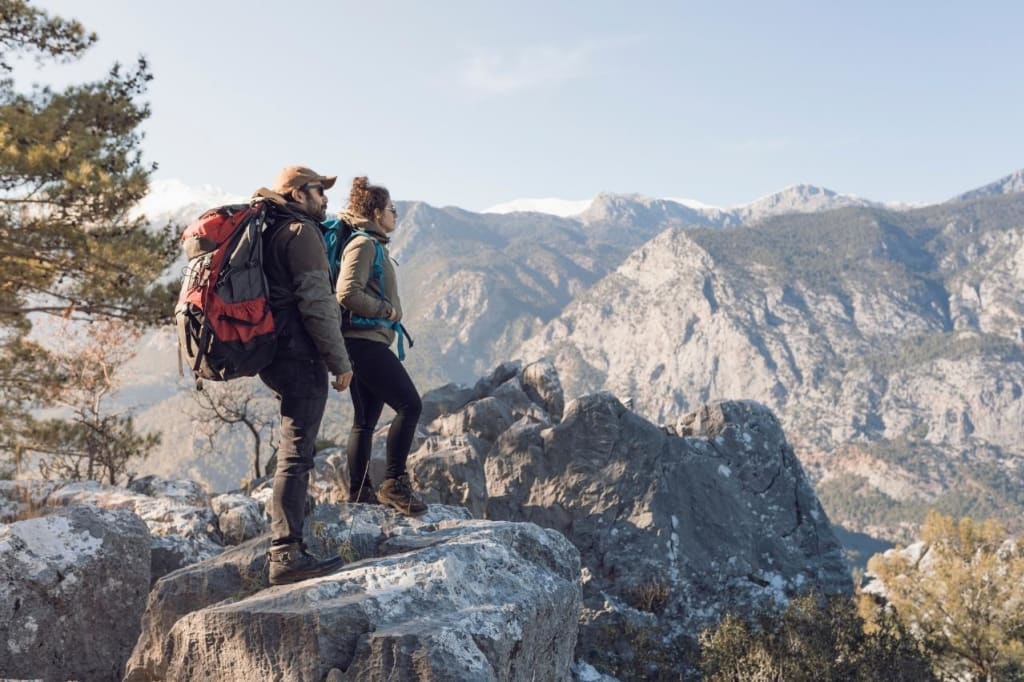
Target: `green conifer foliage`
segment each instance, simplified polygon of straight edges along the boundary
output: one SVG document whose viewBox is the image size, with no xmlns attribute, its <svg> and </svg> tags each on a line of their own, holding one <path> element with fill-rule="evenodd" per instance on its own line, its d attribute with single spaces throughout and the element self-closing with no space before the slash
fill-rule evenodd
<svg viewBox="0 0 1024 682">
<path fill-rule="evenodd" d="M 60 91 L 37 85 L 26 93 L 17 91 L 12 78 L 0 78 L 0 435 L 0 449 L 11 456 L 14 436 L 24 427 L 28 408 L 45 404 L 46 386 L 52 378 L 44 349 L 26 339 L 34 320 L 45 314 L 72 319 L 114 318 L 147 323 L 168 319 L 172 306 L 169 288 L 153 286 L 157 275 L 173 260 L 176 250 L 169 228 L 159 232 L 145 229 L 143 217 L 129 218 L 129 210 L 146 194 L 152 166 L 143 162 L 139 148 L 142 137 L 140 125 L 149 115 L 149 107 L 139 100 L 152 77 L 143 58 L 131 70 L 115 65 L 103 80 L 70 86 Z M 16 58 L 33 57 L 39 62 L 77 59 L 96 39 L 77 22 L 53 17 L 22 0 L 0 0 L 0 76 L 11 71 Z"/>
</svg>

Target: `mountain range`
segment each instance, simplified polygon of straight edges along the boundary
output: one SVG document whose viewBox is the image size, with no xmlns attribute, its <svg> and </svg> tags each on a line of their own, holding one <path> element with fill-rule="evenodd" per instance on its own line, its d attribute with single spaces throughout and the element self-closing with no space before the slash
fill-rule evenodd
<svg viewBox="0 0 1024 682">
<path fill-rule="evenodd" d="M 1023 307 L 1019 299 L 1024 275 L 1024 186 L 1019 172 L 931 207 L 899 208 L 807 185 L 792 187 L 741 207 L 720 210 L 697 202 L 603 193 L 572 215 L 519 211 L 480 213 L 416 202 L 398 202 L 400 221 L 393 242 L 407 324 L 416 342 L 407 364 L 421 391 L 449 381 L 469 383 L 503 360 L 547 356 L 555 361 L 569 397 L 604 388 L 631 400 L 635 410 L 670 429 L 684 415 L 712 398 L 751 398 L 775 409 L 833 520 L 848 528 L 899 541 L 929 505 L 950 512 L 1000 516 L 1019 527 L 1024 509 L 1024 448 L 1018 442 L 1024 419 Z M 173 382 L 176 366 L 169 333 L 144 343 L 128 392 L 142 409 L 138 422 L 172 435 L 149 466 L 158 474 L 189 474 L 216 488 L 233 487 L 246 470 L 244 455 L 227 453 L 213 464 L 189 452 L 180 431 L 191 428 L 182 408 L 188 382 Z M 187 222 L 208 206 L 238 199 L 208 187 L 193 194 L 186 187 L 155 183 L 150 206 L 184 207 L 161 214 L 146 208 L 150 220 Z M 347 400 L 341 397 L 330 410 L 326 435 L 337 439 L 347 429 Z"/>
</svg>

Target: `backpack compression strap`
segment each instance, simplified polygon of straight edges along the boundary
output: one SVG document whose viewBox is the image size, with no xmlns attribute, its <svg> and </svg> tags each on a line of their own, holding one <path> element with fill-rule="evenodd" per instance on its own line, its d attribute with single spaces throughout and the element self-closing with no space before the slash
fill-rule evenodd
<svg viewBox="0 0 1024 682">
<path fill-rule="evenodd" d="M 400 322 L 381 318 L 369 318 L 352 313 L 349 318 L 352 326 L 365 328 L 382 327 L 393 329 L 396 333 L 398 344 L 398 359 L 403 362 L 405 358 L 404 339 L 408 339 L 410 349 L 415 344 L 405 327 Z M 386 301 L 384 294 L 384 272 L 383 265 L 384 253 L 383 246 L 368 232 L 361 230 L 353 230 L 345 244 L 356 236 L 363 236 L 370 240 L 375 249 L 375 254 L 372 269 L 371 278 L 376 280 L 380 295 Z"/>
</svg>

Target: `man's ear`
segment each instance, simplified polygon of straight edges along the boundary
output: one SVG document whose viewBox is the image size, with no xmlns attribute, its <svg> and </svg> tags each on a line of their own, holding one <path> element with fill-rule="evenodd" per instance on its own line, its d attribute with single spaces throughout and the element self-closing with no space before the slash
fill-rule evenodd
<svg viewBox="0 0 1024 682">
<path fill-rule="evenodd" d="M 305 197 L 305 193 L 300 189 L 291 189 L 287 197 L 292 201 L 296 203 L 303 203 Z"/>
</svg>

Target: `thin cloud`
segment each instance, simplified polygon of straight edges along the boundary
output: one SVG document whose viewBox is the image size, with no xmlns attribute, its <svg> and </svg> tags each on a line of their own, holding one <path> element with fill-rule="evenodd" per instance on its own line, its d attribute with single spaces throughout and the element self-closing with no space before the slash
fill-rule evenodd
<svg viewBox="0 0 1024 682">
<path fill-rule="evenodd" d="M 467 59 L 460 69 L 460 83 L 474 92 L 492 95 L 504 95 L 585 77 L 591 72 L 595 58 L 600 52 L 630 41 L 621 39 L 601 43 L 589 42 L 569 47 L 546 45 L 538 45 L 503 51 L 491 50 L 478 50 Z"/>
<path fill-rule="evenodd" d="M 792 140 L 788 138 L 751 138 L 748 139 L 724 143 L 723 147 L 726 151 L 734 153 L 753 154 L 774 153 L 784 151 L 792 146 Z"/>
</svg>

